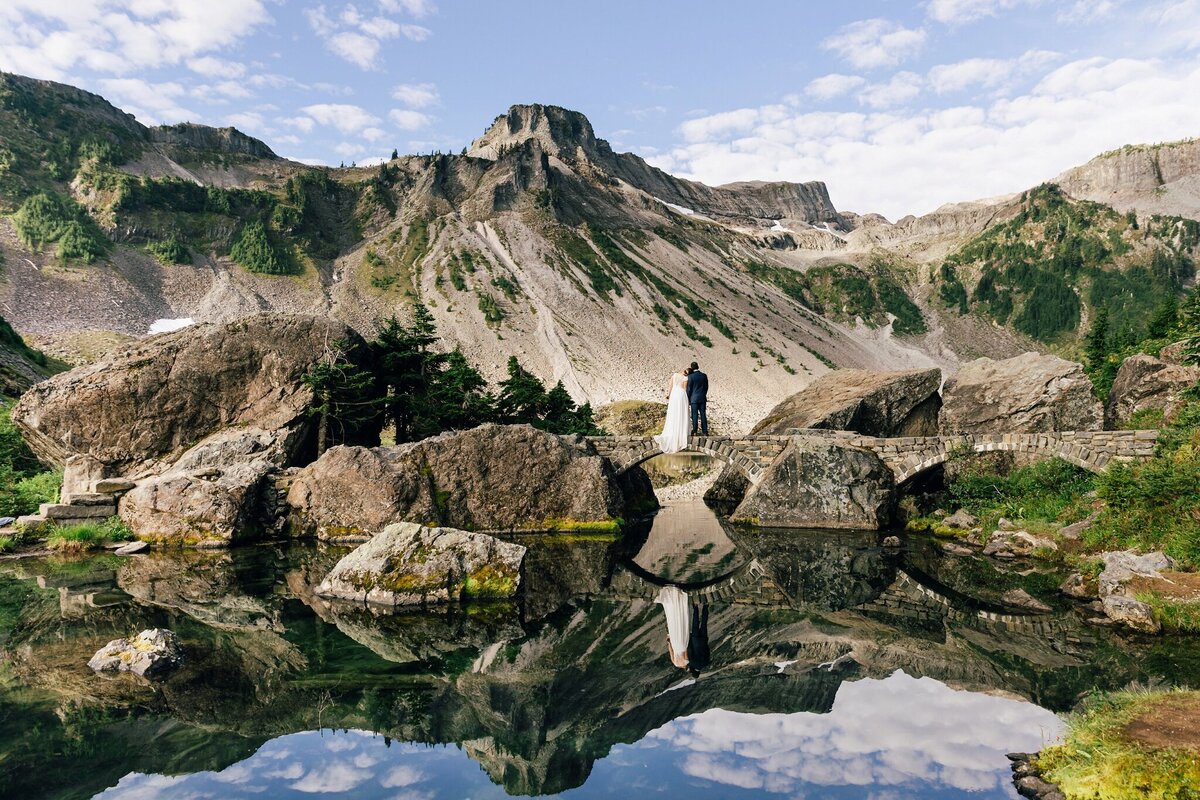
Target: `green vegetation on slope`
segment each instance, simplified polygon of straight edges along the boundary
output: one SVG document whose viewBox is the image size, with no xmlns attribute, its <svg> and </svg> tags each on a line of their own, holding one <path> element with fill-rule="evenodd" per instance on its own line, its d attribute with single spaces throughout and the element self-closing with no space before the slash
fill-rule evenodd
<svg viewBox="0 0 1200 800">
<path fill-rule="evenodd" d="M 776 286 L 790 297 L 816 313 L 846 322 L 860 319 L 869 326 L 876 327 L 886 324 L 889 316 L 893 317 L 893 332 L 898 335 L 919 334 L 928 330 L 922 314 L 890 272 L 893 268 L 878 261 L 868 269 L 846 264 L 812 267 L 804 272 L 750 260 L 744 265 L 750 274 Z"/>
<path fill-rule="evenodd" d="M 1011 220 L 985 230 L 948 258 L 937 273 L 938 294 L 945 305 L 965 313 L 974 310 L 1039 340 L 1050 344 L 1075 335 L 1085 308 L 1107 308 L 1112 334 L 1128 344 L 1146 335 L 1148 322 L 1163 299 L 1177 293 L 1194 271 L 1193 257 L 1200 240 L 1200 223 L 1188 219 L 1155 216 L 1145 225 L 1102 204 L 1068 199 L 1054 184 L 1045 184 L 1025 193 L 1019 213 Z M 968 275 L 979 276 L 969 293 L 964 282 Z"/>
<path fill-rule="evenodd" d="M 36 512 L 40 503 L 56 501 L 61 483 L 61 473 L 48 468 L 40 462 L 26 444 L 11 420 L 9 404 L 0 402 L 0 516 L 19 516 Z"/>
<path fill-rule="evenodd" d="M 1113 800 L 1191 800 L 1200 786 L 1200 762 L 1194 740 L 1174 746 L 1156 746 L 1148 743 L 1160 723 L 1159 736 L 1168 735 L 1181 724 L 1187 726 L 1200 706 L 1200 693 L 1192 691 L 1159 692 L 1127 691 L 1090 698 L 1085 711 L 1069 718 L 1067 734 L 1063 742 L 1041 751 L 1035 760 L 1045 778 L 1059 785 L 1068 798 L 1102 798 Z"/>
<path fill-rule="evenodd" d="M 43 191 L 28 197 L 12 217 L 14 227 L 22 242 L 32 250 L 39 251 L 50 244 L 58 244 L 58 258 L 62 263 L 74 262 L 91 263 L 103 255 L 108 248 L 108 240 L 81 206 L 72 199 L 53 192 Z"/>
</svg>

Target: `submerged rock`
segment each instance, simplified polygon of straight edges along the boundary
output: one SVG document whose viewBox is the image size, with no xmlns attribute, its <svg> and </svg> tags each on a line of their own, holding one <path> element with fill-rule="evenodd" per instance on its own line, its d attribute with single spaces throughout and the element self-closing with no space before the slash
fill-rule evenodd
<svg viewBox="0 0 1200 800">
<path fill-rule="evenodd" d="M 340 340 L 360 342 L 359 336 L 343 324 L 327 318 L 301 315 L 267 314 L 241 319 L 224 325 L 200 324 L 172 333 L 146 338 L 93 364 L 63 373 L 33 386 L 13 409 L 14 421 L 40 459 L 60 465 L 73 454 L 88 454 L 104 465 L 108 474 L 97 477 L 137 476 L 161 472 L 194 443 L 222 429 L 247 425 L 278 433 L 290 457 L 313 445 L 314 427 L 309 412 L 313 392 L 302 380 L 312 364 L 322 357 L 328 343 Z"/>
<path fill-rule="evenodd" d="M 1081 364 L 1049 355 L 1030 352 L 1016 357 L 997 361 L 985 357 L 965 364 L 943 387 L 943 403 L 939 416 L 939 430 L 944 435 L 997 433 L 1030 433 L 1052 431 L 1097 430 L 1102 427 L 1103 409 Z"/>
<path fill-rule="evenodd" d="M 88 666 L 98 673 L 107 673 L 125 671 L 147 678 L 156 678 L 182 665 L 184 658 L 182 647 L 176 634 L 169 630 L 156 628 L 142 631 L 131 640 L 122 638 L 111 641 L 99 650 L 88 662 Z"/>
<path fill-rule="evenodd" d="M 1004 592 L 1001 597 L 1001 601 L 1007 605 L 1018 608 L 1039 613 L 1048 613 L 1053 610 L 1050 606 L 1034 597 L 1025 590 L 1021 588 L 1016 588 Z"/>
<path fill-rule="evenodd" d="M 317 593 L 323 596 L 394 606 L 437 604 L 472 598 L 504 599 L 514 597 L 520 584 L 521 569 L 527 548 L 486 535 L 445 528 L 431 528 L 412 523 L 397 523 L 389 526 L 341 560 L 317 588 Z"/>
<path fill-rule="evenodd" d="M 570 440 L 523 425 L 484 425 L 469 431 L 447 433 L 418 442 L 394 447 L 334 447 L 298 473 L 287 495 L 298 528 L 325 538 L 375 534 L 391 523 L 407 520 L 469 530 L 533 530 L 613 523 L 618 518 L 633 516 L 653 500 L 652 488 L 639 470 L 631 470 L 623 481 L 616 476 L 607 460 L 597 455 L 585 439 Z"/>
<path fill-rule="evenodd" d="M 1105 422 L 1108 427 L 1115 428 L 1124 425 L 1138 412 L 1148 410 L 1160 410 L 1168 419 L 1180 402 L 1183 392 L 1200 381 L 1200 367 L 1178 365 L 1146 355 L 1139 354 L 1125 359 L 1116 376 L 1105 409 Z"/>
<path fill-rule="evenodd" d="M 778 527 L 816 527 L 866 529 L 878 529 L 890 523 L 892 517 L 894 480 L 892 472 L 877 455 L 871 452 L 839 446 L 831 442 L 809 440 L 799 444 L 791 442 L 763 476 L 759 484 L 752 486 L 731 517 L 732 521 Z"/>
</svg>

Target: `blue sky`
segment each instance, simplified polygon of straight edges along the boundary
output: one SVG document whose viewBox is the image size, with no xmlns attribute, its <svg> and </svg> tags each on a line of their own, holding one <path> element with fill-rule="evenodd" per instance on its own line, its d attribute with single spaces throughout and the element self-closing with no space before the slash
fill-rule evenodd
<svg viewBox="0 0 1200 800">
<path fill-rule="evenodd" d="M 102 94 L 149 124 L 187 120 L 237 127 L 268 142 L 281 155 L 320 163 L 365 162 L 391 152 L 458 151 L 514 102 L 561 104 L 587 113 L 600 136 L 676 174 L 714 183 L 736 180 L 825 180 L 838 208 L 897 217 L 956 201 L 1018 191 L 1117 145 L 1200 137 L 1200 0 L 881 0 L 836 4 L 763 0 L 751 3 L 689 1 L 631 2 L 359 0 L 5 0 L 0 6 L 0 69 L 71 83 Z"/>
</svg>

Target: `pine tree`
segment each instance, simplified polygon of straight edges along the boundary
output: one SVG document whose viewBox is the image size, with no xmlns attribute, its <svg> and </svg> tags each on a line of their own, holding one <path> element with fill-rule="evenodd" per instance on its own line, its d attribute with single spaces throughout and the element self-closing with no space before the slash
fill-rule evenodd
<svg viewBox="0 0 1200 800">
<path fill-rule="evenodd" d="M 445 368 L 431 387 L 430 404 L 440 430 L 463 430 L 493 420 L 495 416 L 495 400 L 487 391 L 487 382 L 482 376 L 467 360 L 461 350 L 457 348 L 447 355 Z"/>
<path fill-rule="evenodd" d="M 1179 303 L 1174 291 L 1170 291 L 1158 308 L 1147 327 L 1147 335 L 1154 338 L 1162 338 L 1168 336 L 1171 330 L 1175 328 L 1179 320 Z"/>
<path fill-rule="evenodd" d="M 523 369 L 515 356 L 510 356 L 507 367 L 509 377 L 500 383 L 500 393 L 497 399 L 497 409 L 499 420 L 508 423 L 542 424 L 547 398 L 544 385 L 534 376 Z"/>
<path fill-rule="evenodd" d="M 574 432 L 576 405 L 560 379 L 547 394 L 544 415 L 544 429 L 554 433 L 565 434 Z"/>
<path fill-rule="evenodd" d="M 312 389 L 314 398 L 308 413 L 318 416 L 317 449 L 318 457 L 331 443 L 346 442 L 363 424 L 378 416 L 379 402 L 374 389 L 374 379 L 370 372 L 351 361 L 348 343 L 340 341 L 327 347 L 321 358 L 310 369 L 302 381 Z"/>
<path fill-rule="evenodd" d="M 391 160 L 396 160 L 399 156 L 398 151 L 397 149 L 393 149 L 393 150 L 390 157 Z"/>
<path fill-rule="evenodd" d="M 1107 358 L 1109 351 L 1108 341 L 1109 329 L 1108 312 L 1106 307 L 1100 307 L 1096 309 L 1095 316 L 1087 335 L 1085 345 L 1085 357 L 1090 370 L 1100 370 Z"/>
</svg>

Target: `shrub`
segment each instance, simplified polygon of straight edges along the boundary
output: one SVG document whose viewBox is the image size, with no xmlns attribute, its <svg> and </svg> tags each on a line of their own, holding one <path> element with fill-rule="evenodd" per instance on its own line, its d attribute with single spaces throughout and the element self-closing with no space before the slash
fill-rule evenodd
<svg viewBox="0 0 1200 800">
<path fill-rule="evenodd" d="M 58 259 L 65 263 L 71 261 L 91 263 L 107 251 L 107 240 L 84 210 L 73 200 L 53 193 L 41 192 L 26 199 L 13 217 L 13 224 L 19 237 L 31 249 L 40 250 L 49 244 L 58 242 Z"/>
<path fill-rule="evenodd" d="M 165 240 L 150 242 L 147 246 L 148 251 L 164 264 L 192 264 L 192 255 L 188 247 L 173 236 Z"/>
</svg>

